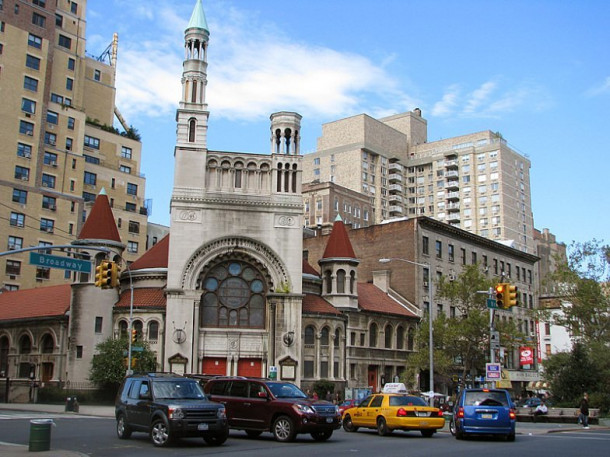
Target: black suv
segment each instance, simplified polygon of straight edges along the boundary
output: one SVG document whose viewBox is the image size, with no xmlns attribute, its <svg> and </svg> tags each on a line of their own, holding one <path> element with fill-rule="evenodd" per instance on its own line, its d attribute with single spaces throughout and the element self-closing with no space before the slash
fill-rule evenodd
<svg viewBox="0 0 610 457">
<path fill-rule="evenodd" d="M 160 447 L 170 444 L 175 438 L 201 436 L 208 445 L 222 445 L 228 437 L 229 431 L 225 408 L 223 405 L 209 401 L 196 380 L 183 377 L 177 374 L 157 373 L 148 374 L 132 375 L 125 378 L 117 395 L 115 406 L 115 414 L 117 422 L 117 434 L 120 439 L 128 439 L 133 431 L 149 433 L 153 444 Z"/>
<path fill-rule="evenodd" d="M 248 436 L 256 437 L 265 431 L 271 431 L 278 442 L 293 441 L 297 434 L 308 433 L 317 441 L 324 441 L 331 437 L 334 431 L 341 426 L 341 418 L 337 406 L 327 401 L 314 401 L 292 383 L 254 378 L 232 377 L 219 377 L 208 380 L 204 388 L 211 400 L 219 402 L 226 405 L 229 427 L 233 429 L 245 430 Z"/>
</svg>

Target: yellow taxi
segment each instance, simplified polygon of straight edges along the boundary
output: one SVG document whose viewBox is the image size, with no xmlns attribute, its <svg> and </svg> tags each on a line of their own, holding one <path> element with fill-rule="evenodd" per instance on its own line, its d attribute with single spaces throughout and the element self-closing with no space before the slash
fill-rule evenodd
<svg viewBox="0 0 610 457">
<path fill-rule="evenodd" d="M 445 421 L 442 412 L 437 408 L 428 406 L 425 400 L 417 396 L 402 394 L 379 393 L 371 395 L 364 400 L 358 405 L 344 411 L 343 416 L 343 429 L 348 432 L 355 432 L 361 427 L 375 429 L 383 436 L 390 434 L 394 430 L 402 430 L 406 431 L 417 430 L 425 437 L 431 437 L 439 429 L 443 428 Z"/>
</svg>

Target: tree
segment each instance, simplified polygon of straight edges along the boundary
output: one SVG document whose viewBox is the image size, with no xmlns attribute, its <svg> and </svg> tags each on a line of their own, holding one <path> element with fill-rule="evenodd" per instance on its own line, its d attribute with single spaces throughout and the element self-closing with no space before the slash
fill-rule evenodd
<svg viewBox="0 0 610 457">
<path fill-rule="evenodd" d="M 573 242 L 568 249 L 568 261 L 559 263 L 556 270 L 547 278 L 556 283 L 561 299 L 561 307 L 562 313 L 558 313 L 555 318 L 555 324 L 566 327 L 568 331 L 586 345 L 599 341 L 610 341 L 610 289 L 608 285 L 610 280 L 610 247 L 595 239 L 582 243 Z"/>
<path fill-rule="evenodd" d="M 92 360 L 89 379 L 101 388 L 112 388 L 117 389 L 124 378 L 127 368 L 126 356 L 128 349 L 129 342 L 126 338 L 118 339 L 109 338 L 96 346 L 97 353 Z M 132 358 L 135 362 L 134 371 L 156 371 L 157 366 L 155 354 L 149 349 L 148 344 L 144 341 L 142 351 L 132 352 Z"/>
</svg>

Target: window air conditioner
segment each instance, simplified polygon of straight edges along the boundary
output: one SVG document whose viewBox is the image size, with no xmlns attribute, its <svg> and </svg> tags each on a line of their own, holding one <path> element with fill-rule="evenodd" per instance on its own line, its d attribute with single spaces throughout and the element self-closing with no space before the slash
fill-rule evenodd
<svg viewBox="0 0 610 457">
<path fill-rule="evenodd" d="M 28 130 L 28 131 L 25 132 L 26 135 L 33 136 L 33 131 Z"/>
<path fill-rule="evenodd" d="M 429 286 L 429 282 L 427 281 L 423 281 L 423 285 L 424 287 L 428 287 Z"/>
<path fill-rule="evenodd" d="M 51 166 L 55 168 L 57 167 L 57 163 L 55 161 L 51 161 L 50 164 Z"/>
<path fill-rule="evenodd" d="M 21 176 L 21 180 L 23 181 L 27 181 L 30 179 L 26 176 Z"/>
</svg>

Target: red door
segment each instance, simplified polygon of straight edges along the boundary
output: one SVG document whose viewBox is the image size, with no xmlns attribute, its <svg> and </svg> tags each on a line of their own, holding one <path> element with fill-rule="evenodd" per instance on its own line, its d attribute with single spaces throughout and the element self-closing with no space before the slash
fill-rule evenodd
<svg viewBox="0 0 610 457">
<path fill-rule="evenodd" d="M 262 370 L 262 360 L 253 358 L 243 358 L 238 360 L 238 375 L 248 377 L 264 377 L 264 375 L 261 370 Z"/>
<path fill-rule="evenodd" d="M 379 367 L 370 365 L 368 368 L 368 385 L 371 389 L 372 387 L 373 392 L 377 391 L 377 382 L 378 368 Z"/>
<path fill-rule="evenodd" d="M 204 358 L 202 365 L 202 373 L 208 374 L 221 375 L 227 375 L 227 362 L 225 358 Z"/>
</svg>

